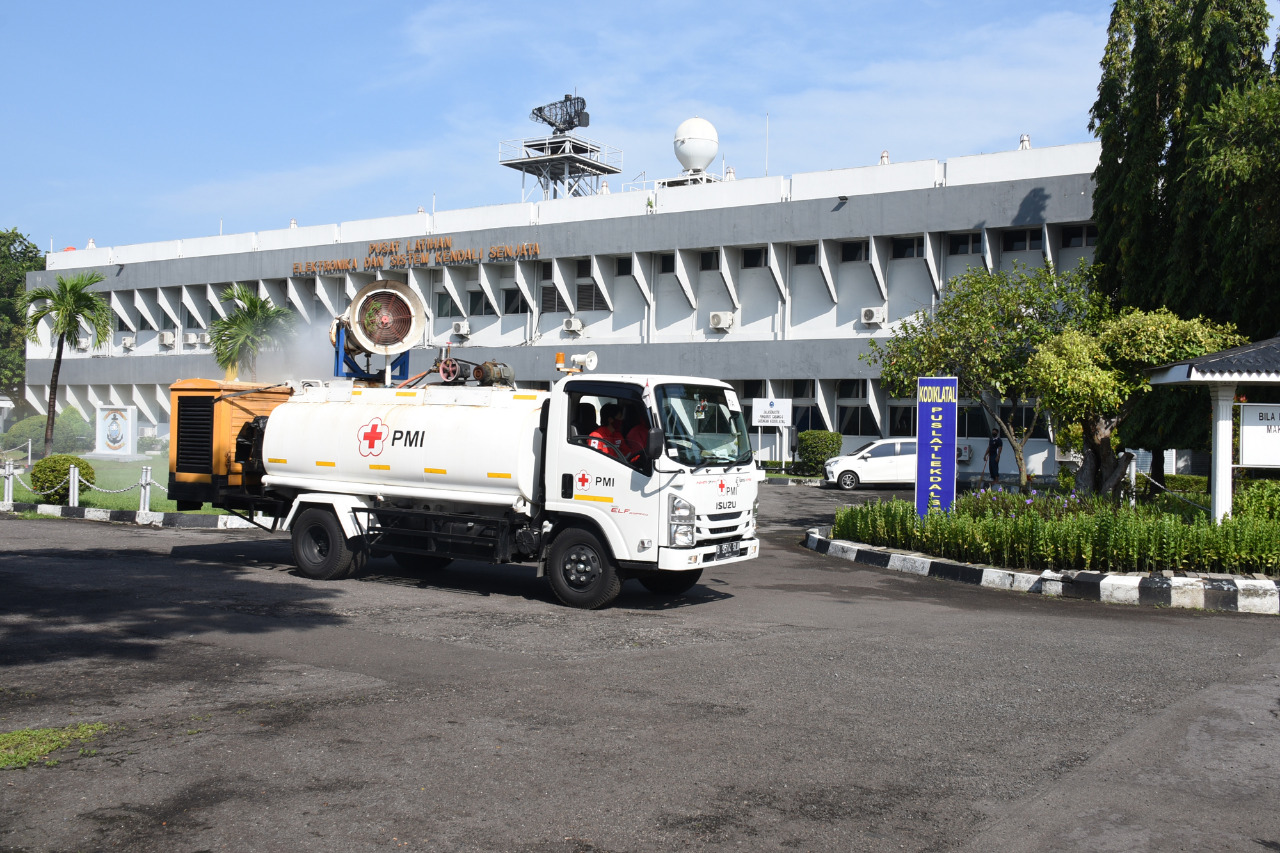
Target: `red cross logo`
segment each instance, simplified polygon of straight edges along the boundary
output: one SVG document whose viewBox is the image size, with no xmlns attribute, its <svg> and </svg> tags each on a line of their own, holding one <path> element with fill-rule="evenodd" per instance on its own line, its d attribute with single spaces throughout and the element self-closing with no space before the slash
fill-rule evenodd
<svg viewBox="0 0 1280 853">
<path fill-rule="evenodd" d="M 375 418 L 369 423 L 364 425 L 358 429 L 359 451 L 362 456 L 377 456 L 382 452 L 384 439 L 388 434 L 379 418 Z"/>
<path fill-rule="evenodd" d="M 586 471 L 580 471 L 578 475 L 575 479 L 579 486 L 580 490 L 586 491 L 590 482 L 590 478 Z"/>
<path fill-rule="evenodd" d="M 723 493 L 725 488 L 725 484 L 722 478 L 719 482 L 719 483 L 718 487 L 721 493 Z"/>
</svg>

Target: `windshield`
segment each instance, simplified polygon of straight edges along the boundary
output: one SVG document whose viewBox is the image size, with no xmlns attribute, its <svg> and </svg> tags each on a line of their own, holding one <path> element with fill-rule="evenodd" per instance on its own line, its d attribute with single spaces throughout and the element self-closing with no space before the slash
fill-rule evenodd
<svg viewBox="0 0 1280 853">
<path fill-rule="evenodd" d="M 665 455 L 682 463 L 694 467 L 749 462 L 752 457 L 749 435 L 740 402 L 732 389 L 703 385 L 665 384 L 658 387 L 656 396 L 662 426 L 666 436 Z"/>
</svg>

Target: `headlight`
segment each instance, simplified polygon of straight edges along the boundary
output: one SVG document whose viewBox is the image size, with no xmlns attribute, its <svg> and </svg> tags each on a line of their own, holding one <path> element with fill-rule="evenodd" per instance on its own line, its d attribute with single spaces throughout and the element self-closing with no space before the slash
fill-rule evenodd
<svg viewBox="0 0 1280 853">
<path fill-rule="evenodd" d="M 688 501 L 677 495 L 671 494 L 669 500 L 669 537 L 670 545 L 674 547 L 692 547 L 695 543 L 695 521 L 696 515 L 694 506 Z"/>
</svg>

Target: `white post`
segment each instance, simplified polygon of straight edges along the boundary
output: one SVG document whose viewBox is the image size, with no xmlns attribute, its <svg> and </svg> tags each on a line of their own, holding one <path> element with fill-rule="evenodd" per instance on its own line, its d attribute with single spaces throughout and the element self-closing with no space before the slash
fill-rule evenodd
<svg viewBox="0 0 1280 853">
<path fill-rule="evenodd" d="M 1137 474 L 1136 455 L 1129 461 L 1128 472 L 1128 478 L 1131 486 L 1130 495 L 1130 506 L 1136 506 L 1136 488 L 1137 482 L 1136 478 Z"/>
<path fill-rule="evenodd" d="M 140 483 L 140 499 L 139 512 L 147 512 L 150 508 L 150 481 L 151 467 L 143 466 Z"/>
<path fill-rule="evenodd" d="M 1211 483 L 1211 511 L 1215 520 L 1220 521 L 1230 516 L 1232 505 L 1232 460 L 1233 421 L 1235 384 L 1213 384 L 1210 389 L 1213 405 L 1213 419 L 1211 444 L 1212 460 Z"/>
<path fill-rule="evenodd" d="M 27 469 L 30 470 L 32 466 L 32 439 L 29 438 L 27 444 Z"/>
<path fill-rule="evenodd" d="M 69 478 L 70 482 L 69 495 L 69 506 L 74 507 L 78 507 L 79 503 L 79 467 L 72 464 L 69 468 Z"/>
<path fill-rule="evenodd" d="M 14 474 L 13 460 L 5 460 L 4 473 L 3 499 L 5 503 L 12 504 L 14 492 L 13 482 Z"/>
</svg>

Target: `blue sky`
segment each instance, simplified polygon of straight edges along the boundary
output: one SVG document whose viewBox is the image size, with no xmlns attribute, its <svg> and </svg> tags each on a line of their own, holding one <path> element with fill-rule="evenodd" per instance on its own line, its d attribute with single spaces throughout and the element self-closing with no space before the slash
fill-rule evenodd
<svg viewBox="0 0 1280 853">
<path fill-rule="evenodd" d="M 119 245 L 218 234 L 261 230 L 411 213 L 419 207 L 445 209 L 520 201 L 520 175 L 497 164 L 498 142 L 541 132 L 527 117 L 531 108 L 575 92 L 586 99 L 592 122 L 582 134 L 624 150 L 623 180 L 678 174 L 670 142 L 678 122 L 696 113 L 717 125 L 725 161 L 742 178 L 765 174 L 767 112 L 770 175 L 874 164 L 885 148 L 895 162 L 1012 149 L 1026 132 L 1036 147 L 1088 141 L 1087 114 L 1094 97 L 1110 2 L 778 2 L 599 4 L 370 0 L 364 2 L 32 3 L 2 0 L 0 22 L 7 36 L 0 69 L 10 86 L 7 128 L 0 136 L 0 228 L 17 227 L 43 248 Z"/>
</svg>

